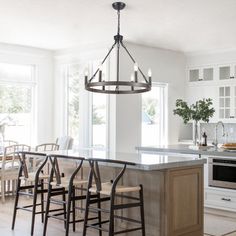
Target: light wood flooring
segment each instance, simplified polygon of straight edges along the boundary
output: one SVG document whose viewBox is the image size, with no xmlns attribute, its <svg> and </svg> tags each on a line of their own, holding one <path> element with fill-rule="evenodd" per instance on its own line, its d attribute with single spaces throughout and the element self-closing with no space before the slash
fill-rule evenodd
<svg viewBox="0 0 236 236">
<path fill-rule="evenodd" d="M 14 198 L 9 198 L 9 196 L 4 204 L 3 205 L 0 201 L 0 235 L 3 236 L 26 236 L 30 235 L 30 227 L 31 217 L 30 219 L 31 214 L 27 212 L 23 211 L 18 211 L 17 216 L 15 227 L 15 230 L 11 231 L 11 225 L 13 209 Z M 47 231 L 47 235 L 50 236 L 64 236 L 65 231 L 64 230 L 63 223 L 56 220 L 50 219 L 50 224 Z M 42 236 L 43 228 L 43 224 L 41 223 L 40 216 L 36 217 L 35 231 L 34 236 Z M 70 236 L 81 236 L 82 234 L 82 223 L 78 223 L 76 229 L 77 229 L 75 233 L 70 230 Z M 236 231 L 226 234 L 222 235 L 204 234 L 204 236 L 236 236 Z M 90 230 L 89 232 L 88 230 L 89 236 L 96 236 L 99 234 L 98 233 Z M 26 198 L 25 202 L 29 201 Z M 224 218 L 224 220 L 226 219 L 228 218 Z"/>
<path fill-rule="evenodd" d="M 0 235 L 3 236 L 29 236 L 30 234 L 30 230 L 31 214 L 30 212 L 22 211 L 18 211 L 16 221 L 15 228 L 12 232 L 11 227 L 13 208 L 14 199 L 12 198 L 7 198 L 6 202 L 3 205 L 0 201 Z M 50 220 L 50 227 L 48 227 L 47 234 L 49 236 L 64 236 L 65 234 L 63 223 L 57 220 L 51 219 Z M 43 225 L 41 222 L 40 215 L 36 216 L 35 231 L 34 236 L 42 236 L 43 230 Z M 81 236 L 82 234 L 82 223 L 77 224 L 77 229 L 75 233 L 70 230 L 70 236 Z M 89 236 L 95 236 L 94 232 L 89 232 Z"/>
</svg>

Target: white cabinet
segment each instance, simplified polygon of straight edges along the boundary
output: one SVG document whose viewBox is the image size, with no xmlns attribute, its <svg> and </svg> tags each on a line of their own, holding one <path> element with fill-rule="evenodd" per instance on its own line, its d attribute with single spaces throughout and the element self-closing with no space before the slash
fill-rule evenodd
<svg viewBox="0 0 236 236">
<path fill-rule="evenodd" d="M 204 206 L 207 207 L 211 208 L 224 210 L 236 212 L 236 190 L 223 188 L 218 188 L 209 186 L 209 173 L 208 169 L 209 169 L 208 165 L 209 165 L 208 161 L 208 157 L 204 157 L 207 158 L 207 164 L 204 165 Z"/>
<path fill-rule="evenodd" d="M 232 211 L 236 211 L 236 191 L 234 190 L 211 188 L 206 188 L 205 191 L 205 207 L 209 207 L 212 208 L 225 210 Z"/>
<path fill-rule="evenodd" d="M 188 71 L 188 80 L 189 82 L 204 81 L 210 81 L 214 79 L 214 68 L 210 66 L 208 67 L 202 67 L 190 68 Z"/>
<path fill-rule="evenodd" d="M 211 98 L 213 102 L 213 107 L 215 108 L 215 112 L 214 117 L 210 119 L 210 122 L 216 122 L 220 120 L 224 122 L 236 123 L 236 63 L 231 63 L 227 64 L 209 65 L 203 66 L 189 67 L 187 70 L 187 77 L 188 83 L 187 92 L 187 101 L 191 104 L 195 103 L 198 100 L 205 98 Z"/>
</svg>

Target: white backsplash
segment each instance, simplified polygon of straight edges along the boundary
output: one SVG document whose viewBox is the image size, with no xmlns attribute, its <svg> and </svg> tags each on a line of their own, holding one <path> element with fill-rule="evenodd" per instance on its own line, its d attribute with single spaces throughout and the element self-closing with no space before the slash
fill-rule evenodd
<svg viewBox="0 0 236 236">
<path fill-rule="evenodd" d="M 218 128 L 218 143 L 232 142 L 236 142 L 236 124 L 232 123 L 224 123 L 225 129 L 226 134 L 225 137 L 222 137 L 222 128 L 220 125 Z M 216 123 L 203 123 L 205 124 L 201 124 L 201 133 L 206 132 L 207 136 L 208 144 L 210 144 L 215 138 L 215 129 Z M 179 134 L 179 140 L 191 140 L 192 138 L 192 133 L 193 129 L 192 128 L 192 124 L 183 125 L 185 124 L 183 124 L 181 128 L 181 130 Z"/>
</svg>

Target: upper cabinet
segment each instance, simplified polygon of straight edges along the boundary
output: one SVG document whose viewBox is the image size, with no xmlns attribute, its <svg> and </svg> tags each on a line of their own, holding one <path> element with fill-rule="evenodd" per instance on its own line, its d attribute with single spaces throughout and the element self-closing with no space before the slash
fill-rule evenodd
<svg viewBox="0 0 236 236">
<path fill-rule="evenodd" d="M 210 81 L 214 79 L 214 68 L 212 67 L 200 67 L 196 68 L 190 68 L 188 71 L 188 80 L 189 82 L 204 81 Z"/>
<path fill-rule="evenodd" d="M 235 71 L 236 67 L 235 64 L 232 64 L 228 65 L 222 65 L 218 67 L 219 73 L 219 79 L 220 81 L 224 80 L 228 80 L 235 79 Z"/>
<path fill-rule="evenodd" d="M 187 79 L 188 83 L 187 92 L 187 101 L 192 104 L 198 100 L 205 98 L 211 98 L 215 109 L 214 117 L 210 119 L 210 122 L 216 122 L 220 120 L 224 122 L 236 123 L 236 63 L 230 63 L 228 64 L 221 64 L 191 67 L 187 68 Z"/>
</svg>

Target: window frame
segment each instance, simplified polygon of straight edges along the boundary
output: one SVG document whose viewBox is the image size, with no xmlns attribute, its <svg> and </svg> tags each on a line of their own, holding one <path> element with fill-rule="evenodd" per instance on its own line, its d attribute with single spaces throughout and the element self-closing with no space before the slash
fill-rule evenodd
<svg viewBox="0 0 236 236">
<path fill-rule="evenodd" d="M 32 104 L 30 116 L 31 116 L 30 133 L 29 132 L 30 137 L 29 138 L 30 142 L 29 145 L 33 146 L 36 141 L 37 134 L 37 130 L 38 132 L 36 124 L 37 120 L 36 120 L 37 100 L 37 85 L 38 87 L 37 80 L 37 75 L 38 67 L 34 64 L 29 64 L 10 62 L 3 62 L 1 61 L 0 63 L 3 64 L 13 65 L 24 66 L 29 66 L 31 69 L 31 79 L 29 80 L 21 80 L 23 79 L 17 80 L 17 78 L 11 79 L 9 80 L 5 78 L 0 76 L 0 86 L 3 85 L 10 85 L 22 87 L 28 87 L 31 91 L 31 104 Z"/>
<path fill-rule="evenodd" d="M 82 128 L 79 127 L 79 134 L 78 147 L 86 147 L 93 148 L 93 125 L 92 121 L 93 113 L 93 93 L 86 91 L 84 87 L 83 79 L 79 79 L 80 83 L 80 89 L 81 91 L 79 95 L 80 99 L 79 103 L 81 104 L 83 99 L 83 106 L 80 105 L 80 109 L 82 107 L 83 110 L 79 109 L 80 123 L 84 123 Z M 65 111 L 64 120 L 64 128 L 65 134 L 69 135 L 69 118 L 68 120 L 69 110 L 68 102 L 69 94 L 69 67 L 75 65 L 81 65 L 82 70 L 88 69 L 91 72 L 88 74 L 93 74 L 94 70 L 93 71 L 94 64 L 96 64 L 99 62 L 97 60 L 93 60 L 88 63 L 78 61 L 73 63 L 66 64 L 63 69 L 64 85 L 64 91 L 65 95 L 64 104 Z M 109 149 L 109 97 L 107 94 L 106 101 L 106 144 L 105 149 Z M 109 69 L 107 64 L 106 71 L 108 72 Z"/>
<path fill-rule="evenodd" d="M 168 143 L 168 83 L 154 82 L 152 83 L 152 87 L 158 87 L 163 89 L 162 91 L 163 95 L 159 94 L 159 98 L 161 102 L 161 108 L 162 106 L 160 125 L 159 129 L 160 131 L 158 134 L 159 139 L 162 142 L 154 144 L 157 145 L 167 145 Z M 142 117 L 141 119 L 141 134 L 140 141 L 142 147 L 143 145 L 143 136 L 142 121 Z M 142 111 L 143 113 L 142 104 L 143 106 L 142 95 L 141 97 L 141 118 L 142 116 Z"/>
</svg>

